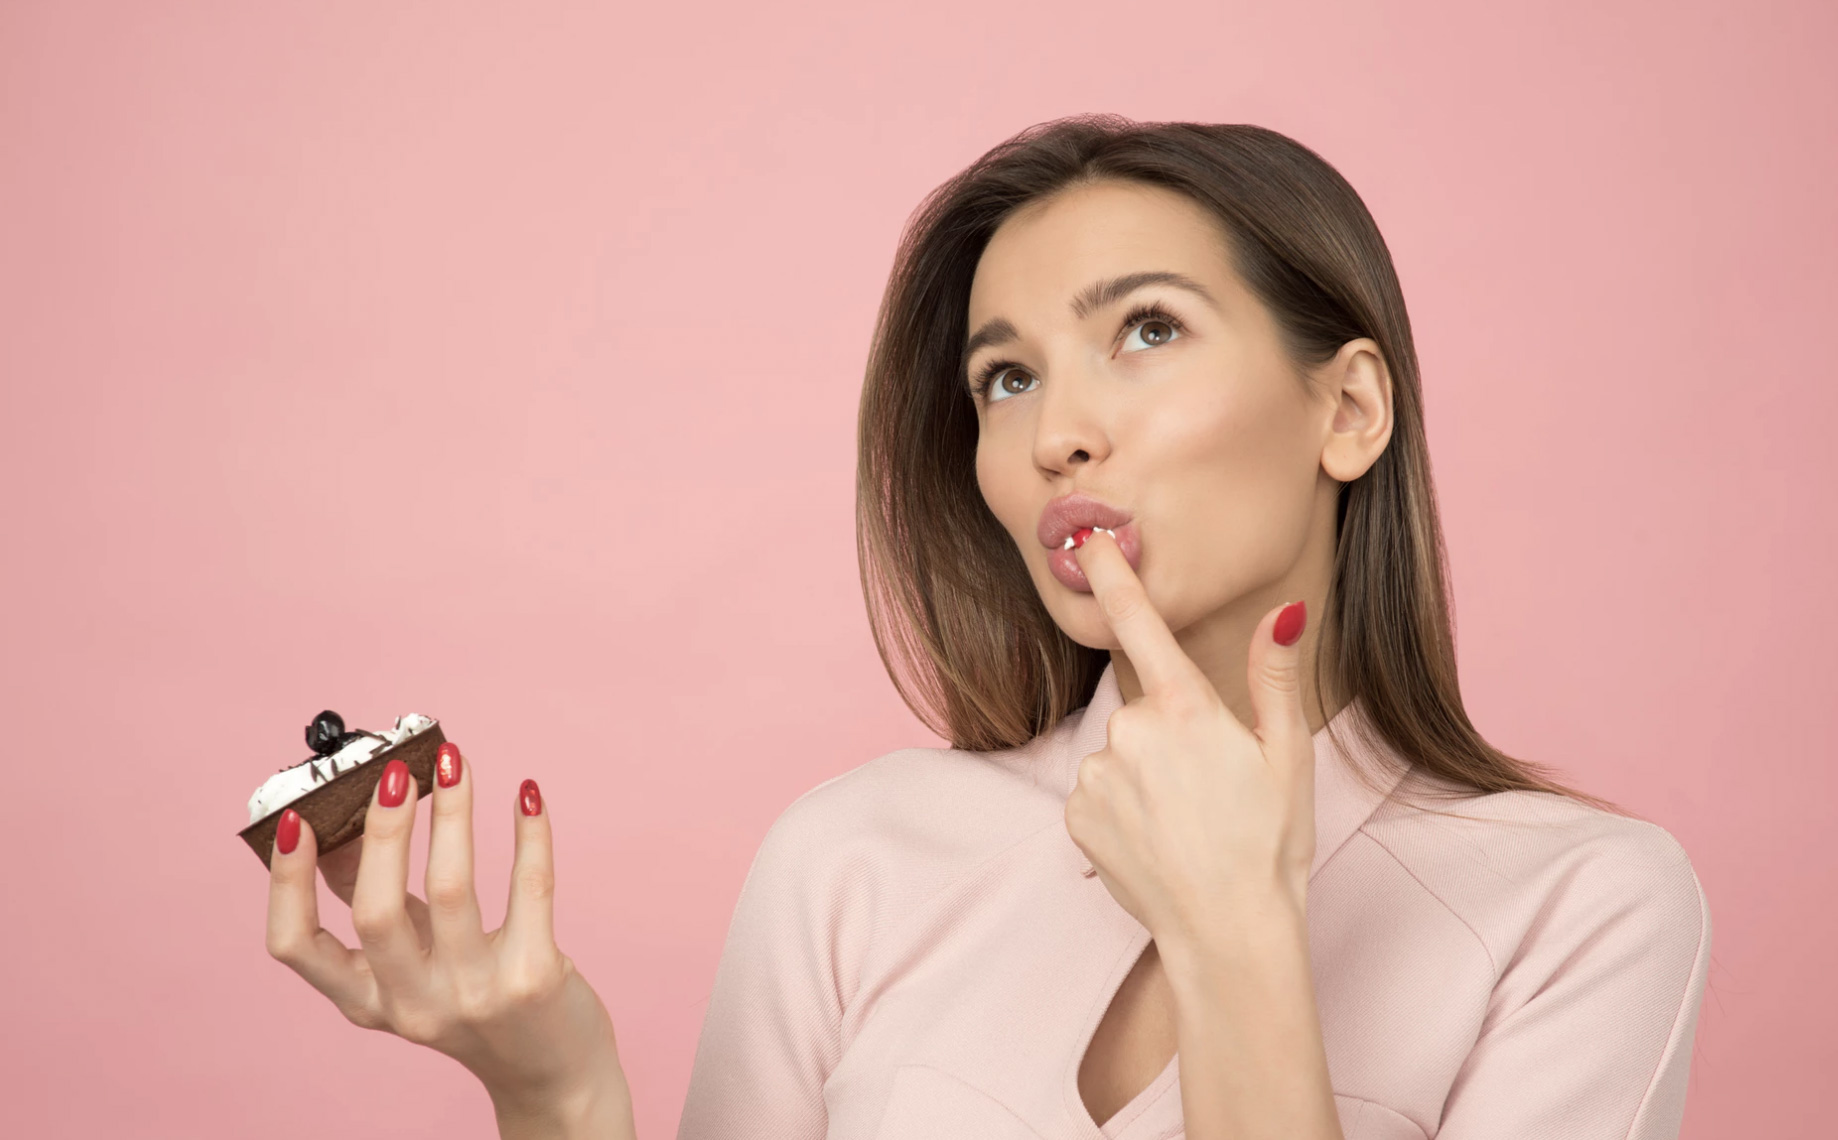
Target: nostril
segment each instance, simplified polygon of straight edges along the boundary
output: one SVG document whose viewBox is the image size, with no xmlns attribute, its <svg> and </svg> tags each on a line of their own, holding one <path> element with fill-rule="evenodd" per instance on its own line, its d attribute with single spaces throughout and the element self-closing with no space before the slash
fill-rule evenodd
<svg viewBox="0 0 1838 1140">
<path fill-rule="evenodd" d="M 1072 453 L 1070 460 L 1074 462 L 1084 462 L 1089 461 L 1090 457 L 1088 453 L 1083 449 L 1079 449 Z"/>
</svg>

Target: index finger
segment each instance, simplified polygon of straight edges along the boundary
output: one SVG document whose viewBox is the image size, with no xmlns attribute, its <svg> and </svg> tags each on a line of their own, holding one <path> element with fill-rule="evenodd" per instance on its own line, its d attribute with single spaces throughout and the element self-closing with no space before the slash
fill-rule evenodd
<svg viewBox="0 0 1838 1140">
<path fill-rule="evenodd" d="M 1146 693 L 1162 692 L 1203 679 L 1151 602 L 1144 587 L 1111 535 L 1095 529 L 1074 552 L 1106 619 L 1141 680 Z"/>
</svg>

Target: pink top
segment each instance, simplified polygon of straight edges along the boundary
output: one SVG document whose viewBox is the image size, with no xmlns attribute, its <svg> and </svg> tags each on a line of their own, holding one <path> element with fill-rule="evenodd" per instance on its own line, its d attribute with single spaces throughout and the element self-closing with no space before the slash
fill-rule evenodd
<svg viewBox="0 0 1838 1140">
<path fill-rule="evenodd" d="M 1150 935 L 1113 900 L 1065 829 L 1063 811 L 1082 757 L 1102 747 L 1120 690 L 1107 669 L 1089 706 L 1024 747 L 997 754 L 918 748 L 886 755 L 818 785 L 790 805 L 765 835 L 737 902 L 694 1063 L 678 1140 L 1040 1140 L 1160 1140 L 1183 1135 L 1179 1058 L 1101 1128 L 1081 1104 L 1076 1075 L 1095 1028 Z M 1706 901 L 1684 852 L 1665 830 L 1541 793 L 1503 793 L 1430 806 L 1470 818 L 1431 814 L 1366 788 L 1324 730 L 1316 734 L 1317 848 L 1307 900 L 1313 973 L 1337 1105 L 1346 1140 L 1676 1137 L 1711 939 Z M 1381 756 L 1388 791 L 1404 772 L 1395 756 Z M 1360 715 L 1356 703 L 1336 715 L 1336 731 Z"/>
</svg>

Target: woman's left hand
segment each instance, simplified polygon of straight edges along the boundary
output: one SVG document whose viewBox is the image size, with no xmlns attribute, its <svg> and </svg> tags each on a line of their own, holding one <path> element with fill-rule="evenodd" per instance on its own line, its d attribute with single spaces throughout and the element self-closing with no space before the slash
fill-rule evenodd
<svg viewBox="0 0 1838 1140">
<path fill-rule="evenodd" d="M 1142 686 L 1142 696 L 1116 710 L 1109 719 L 1107 747 L 1084 758 L 1065 809 L 1068 832 L 1116 901 L 1161 942 L 1217 938 L 1221 919 L 1249 908 L 1290 903 L 1304 913 L 1307 879 L 1315 849 L 1313 741 L 1302 703 L 1299 639 L 1305 612 L 1297 602 L 1266 613 L 1252 638 L 1248 665 L 1250 698 L 1257 724 L 1248 729 L 1223 702 L 1209 679 L 1181 648 L 1112 538 L 1094 531 L 1078 550 L 1079 565 Z M 1289 646 L 1275 640 L 1279 619 Z"/>
</svg>

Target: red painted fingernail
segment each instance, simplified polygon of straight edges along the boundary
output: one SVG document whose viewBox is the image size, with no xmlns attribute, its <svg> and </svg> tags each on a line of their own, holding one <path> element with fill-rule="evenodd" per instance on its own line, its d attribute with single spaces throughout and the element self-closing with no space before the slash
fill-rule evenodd
<svg viewBox="0 0 1838 1140">
<path fill-rule="evenodd" d="M 1072 536 L 1073 546 L 1074 550 L 1080 548 L 1094 531 L 1094 528 L 1087 527 L 1076 530 Z"/>
<path fill-rule="evenodd" d="M 409 771 L 405 762 L 398 758 L 390 760 L 386 766 L 378 787 L 378 803 L 384 807 L 395 807 L 402 804 L 407 794 L 409 778 Z"/>
<path fill-rule="evenodd" d="M 1293 645 L 1301 636 L 1306 625 L 1306 601 L 1296 601 L 1284 607 L 1274 624 L 1273 636 L 1277 644 L 1287 647 Z"/>
<path fill-rule="evenodd" d="M 527 816 L 535 816 L 540 814 L 542 810 L 542 799 L 537 783 L 531 779 L 525 779 L 522 783 L 520 793 L 520 807 L 523 814 Z"/>
<path fill-rule="evenodd" d="M 436 773 L 438 785 L 443 788 L 450 788 L 456 785 L 460 780 L 463 768 L 462 758 L 459 749 L 451 742 L 443 742 L 438 751 Z"/>
<path fill-rule="evenodd" d="M 300 835 L 301 818 L 295 810 L 288 808 L 283 811 L 277 826 L 275 843 L 277 851 L 281 854 L 290 854 L 296 849 Z"/>
</svg>

